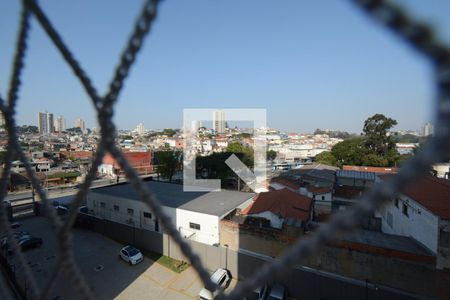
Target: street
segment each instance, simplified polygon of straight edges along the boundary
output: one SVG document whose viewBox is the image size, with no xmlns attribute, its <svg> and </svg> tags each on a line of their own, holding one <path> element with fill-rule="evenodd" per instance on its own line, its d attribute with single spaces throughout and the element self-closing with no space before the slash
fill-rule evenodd
<svg viewBox="0 0 450 300">
<path fill-rule="evenodd" d="M 195 271 L 191 267 L 179 274 L 172 271 L 146 257 L 141 263 L 131 266 L 118 257 L 119 252 L 123 245 L 92 231 L 74 228 L 72 231 L 73 235 L 73 246 L 76 262 L 87 282 L 94 292 L 96 299 L 195 299 L 203 286 Z M 43 239 L 43 247 L 25 252 L 28 263 L 41 290 L 47 283 L 57 260 L 57 241 L 49 220 L 42 217 L 33 217 L 21 220 L 22 226 L 20 230 L 27 231 L 32 235 Z M 49 293 L 49 299 L 78 299 L 83 298 L 76 287 L 72 277 L 63 274 L 57 278 L 54 290 Z M 10 256 L 8 261 L 15 266 L 18 281 L 23 284 L 25 289 L 29 283 L 25 282 L 21 269 L 15 260 L 15 256 Z M 236 280 L 232 280 L 228 292 L 236 286 Z"/>
</svg>

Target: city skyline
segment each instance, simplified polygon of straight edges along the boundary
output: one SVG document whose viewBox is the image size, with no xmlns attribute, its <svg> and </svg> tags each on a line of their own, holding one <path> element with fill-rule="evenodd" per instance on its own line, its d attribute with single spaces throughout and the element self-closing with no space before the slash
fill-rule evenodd
<svg viewBox="0 0 450 300">
<path fill-rule="evenodd" d="M 219 133 L 224 133 L 224 128 L 237 128 L 243 129 L 252 127 L 248 122 L 235 122 L 227 120 L 222 110 L 216 110 L 213 113 L 211 122 L 200 120 L 194 122 L 193 125 L 197 129 L 202 126 L 213 130 Z M 73 126 L 67 126 L 66 119 L 63 115 L 54 118 L 55 113 L 46 112 L 38 112 L 38 121 L 35 125 L 33 122 L 29 123 L 18 124 L 19 126 L 23 125 L 32 126 L 36 125 L 40 131 L 47 133 L 63 131 Z M 434 125 L 430 122 L 425 122 L 416 128 L 400 129 L 394 129 L 393 132 L 402 132 L 406 133 L 411 132 L 415 132 L 420 135 L 427 136 L 432 134 L 434 130 Z M 176 129 L 181 129 L 181 127 L 172 126 L 164 127 L 153 127 L 151 128 L 145 127 L 145 122 L 142 121 L 128 128 L 117 128 L 117 130 L 134 131 L 142 134 L 148 131 L 162 130 L 167 128 Z M 310 131 L 300 130 L 284 130 L 268 125 L 267 128 L 273 130 L 277 130 L 286 133 L 313 133 L 317 128 L 324 131 L 346 131 L 339 128 L 321 128 L 317 127 Z M 97 129 L 98 125 L 92 126 L 88 126 L 83 118 L 76 118 L 73 124 L 84 132 L 88 129 Z M 48 124 L 53 124 L 52 131 L 41 131 L 42 126 L 40 123 L 41 115 L 49 115 L 50 120 L 47 121 Z M 362 134 L 362 127 L 359 132 L 347 131 L 346 132 L 353 134 Z M 2 125 L 3 119 L 0 119 L 0 125 Z M 227 127 L 227 124 L 231 124 L 231 126 Z M 62 128 L 62 131 L 57 129 Z"/>
</svg>

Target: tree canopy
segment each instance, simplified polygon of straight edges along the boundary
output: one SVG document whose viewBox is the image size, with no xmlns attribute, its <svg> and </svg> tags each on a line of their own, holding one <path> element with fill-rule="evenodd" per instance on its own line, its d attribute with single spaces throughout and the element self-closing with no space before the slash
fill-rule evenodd
<svg viewBox="0 0 450 300">
<path fill-rule="evenodd" d="M 170 181 L 172 181 L 173 176 L 175 172 L 181 169 L 181 151 L 159 151 L 155 153 L 155 157 L 156 171 L 161 177 L 166 178 Z"/>
<path fill-rule="evenodd" d="M 316 129 L 314 132 L 315 136 L 317 134 L 325 134 L 332 138 L 348 139 L 354 137 L 354 135 L 349 133 L 345 131 L 330 131 L 326 130 Z"/>
<path fill-rule="evenodd" d="M 253 168 L 253 163 L 254 157 L 253 148 L 240 144 L 242 143 L 236 142 L 232 142 L 230 143 L 229 143 L 226 150 L 229 154 L 229 155 L 234 154 L 242 154 L 241 157 L 238 156 L 246 166 Z"/>
<path fill-rule="evenodd" d="M 397 151 L 393 140 L 389 133 L 390 129 L 398 123 L 395 119 L 388 118 L 381 114 L 376 114 L 365 121 L 363 130 L 364 136 L 348 139 L 336 144 L 330 152 L 324 152 L 316 156 L 315 161 L 340 167 L 343 165 L 356 165 L 382 167 L 389 167 L 397 165 L 401 157 Z"/>
<path fill-rule="evenodd" d="M 176 131 L 175 130 L 170 128 L 168 128 L 164 129 L 161 133 L 163 135 L 167 135 L 165 136 L 171 137 L 175 135 L 176 133 Z"/>
<path fill-rule="evenodd" d="M 277 156 L 277 152 L 273 150 L 268 150 L 267 153 L 267 160 L 269 160 L 273 161 Z"/>
<path fill-rule="evenodd" d="M 21 126 L 17 126 L 16 129 L 17 133 L 20 134 L 34 134 L 39 132 L 39 131 L 37 126 L 29 125 L 23 125 Z"/>
<path fill-rule="evenodd" d="M 333 166 L 336 165 L 336 159 L 334 155 L 329 151 L 325 151 L 320 153 L 315 156 L 315 162 Z"/>
<path fill-rule="evenodd" d="M 395 149 L 395 144 L 392 138 L 389 134 L 389 130 L 394 126 L 397 125 L 397 121 L 393 119 L 387 117 L 382 114 L 376 114 L 366 120 L 364 124 L 363 131 L 366 137 L 365 142 L 365 146 L 370 150 L 371 154 L 377 154 L 375 155 L 385 156 L 389 154 L 389 152 Z"/>
</svg>

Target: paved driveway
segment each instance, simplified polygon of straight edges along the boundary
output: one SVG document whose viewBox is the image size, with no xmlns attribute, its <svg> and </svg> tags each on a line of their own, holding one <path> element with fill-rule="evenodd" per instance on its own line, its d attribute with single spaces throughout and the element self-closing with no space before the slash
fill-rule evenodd
<svg viewBox="0 0 450 300">
<path fill-rule="evenodd" d="M 189 268 L 180 274 L 174 272 L 147 258 L 138 265 L 131 266 L 119 259 L 118 252 L 124 246 L 97 233 L 80 229 L 73 229 L 73 248 L 77 263 L 87 282 L 92 287 L 97 299 L 195 299 L 202 287 L 201 283 L 193 268 Z M 54 232 L 48 219 L 40 217 L 35 217 L 23 220 L 21 230 L 28 231 L 31 235 L 43 238 L 44 244 L 41 248 L 25 252 L 32 271 L 40 287 L 44 289 L 50 278 L 52 269 L 55 265 L 57 244 L 54 236 Z M 66 273 L 57 278 L 55 287 L 50 294 L 50 299 L 57 297 L 61 299 L 81 299 L 80 295 L 77 291 L 76 284 Z M 23 280 L 22 271 L 17 267 L 16 273 L 20 280 L 25 286 L 30 285 Z M 236 283 L 234 279 L 230 285 L 229 290 L 233 289 Z M 15 258 L 11 256 L 10 263 L 17 265 Z"/>
</svg>

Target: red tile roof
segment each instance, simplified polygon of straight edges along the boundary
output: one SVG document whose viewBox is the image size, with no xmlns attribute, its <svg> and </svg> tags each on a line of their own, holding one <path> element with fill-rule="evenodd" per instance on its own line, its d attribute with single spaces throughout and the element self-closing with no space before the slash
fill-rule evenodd
<svg viewBox="0 0 450 300">
<path fill-rule="evenodd" d="M 298 191 L 301 186 L 301 184 L 300 183 L 293 180 L 290 180 L 286 178 L 280 177 L 273 177 L 270 182 L 273 183 L 277 183 L 286 187 L 287 188 Z"/>
<path fill-rule="evenodd" d="M 309 220 L 311 206 L 313 201 L 307 197 L 285 188 L 280 190 L 266 192 L 258 194 L 255 198 L 253 203 L 241 213 L 248 215 L 253 214 L 257 214 L 262 212 L 269 211 L 285 219 L 291 218 L 298 219 L 305 221 Z"/>
<path fill-rule="evenodd" d="M 402 192 L 405 195 L 419 203 L 444 220 L 450 220 L 450 181 L 428 175 L 407 186 Z"/>
<path fill-rule="evenodd" d="M 136 169 L 140 173 L 147 173 L 153 171 L 152 156 L 152 152 L 148 151 L 146 152 L 123 152 L 124 157 L 126 158 L 130 166 Z M 103 158 L 103 164 L 107 164 L 112 165 L 114 169 L 122 169 L 116 160 L 111 154 L 107 153 Z"/>
<path fill-rule="evenodd" d="M 344 165 L 342 168 L 342 170 L 356 171 L 366 172 L 381 173 L 386 173 L 390 174 L 399 172 L 398 171 L 398 168 L 390 168 L 380 167 L 360 166 L 356 166 Z"/>
<path fill-rule="evenodd" d="M 324 194 L 329 193 L 331 192 L 332 188 L 333 187 L 322 187 L 312 186 L 308 186 L 307 189 L 310 192 L 316 195 Z"/>
</svg>

